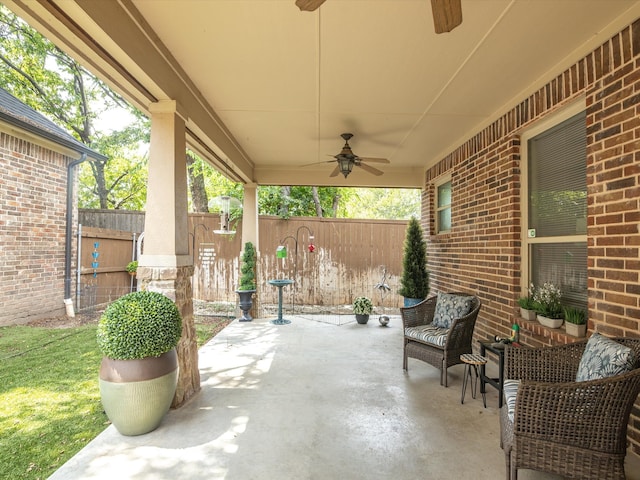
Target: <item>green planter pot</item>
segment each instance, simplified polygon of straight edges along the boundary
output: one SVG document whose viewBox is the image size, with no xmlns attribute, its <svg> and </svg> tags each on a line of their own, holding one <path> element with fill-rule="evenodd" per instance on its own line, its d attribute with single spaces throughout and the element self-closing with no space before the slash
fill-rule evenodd
<svg viewBox="0 0 640 480">
<path fill-rule="evenodd" d="M 136 360 L 115 360 L 104 357 L 101 364 L 99 381 L 102 404 L 108 417 L 115 427 L 122 435 L 133 436 L 145 434 L 157 428 L 170 407 L 175 394 L 178 376 L 177 352 L 173 349 L 159 357 Z"/>
</svg>

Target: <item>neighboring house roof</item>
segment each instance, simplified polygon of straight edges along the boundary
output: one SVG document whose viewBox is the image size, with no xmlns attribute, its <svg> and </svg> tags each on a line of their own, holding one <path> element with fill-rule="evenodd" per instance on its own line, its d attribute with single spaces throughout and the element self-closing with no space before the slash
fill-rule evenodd
<svg viewBox="0 0 640 480">
<path fill-rule="evenodd" d="M 83 153 L 92 158 L 106 161 L 107 157 L 91 149 L 46 117 L 25 104 L 0 87 L 0 121 L 4 121 L 15 126 L 67 148 L 78 152 Z"/>
</svg>

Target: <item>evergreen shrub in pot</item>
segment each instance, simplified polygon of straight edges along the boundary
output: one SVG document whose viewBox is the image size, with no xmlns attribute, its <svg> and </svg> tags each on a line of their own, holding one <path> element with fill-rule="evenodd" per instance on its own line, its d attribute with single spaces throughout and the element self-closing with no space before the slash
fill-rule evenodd
<svg viewBox="0 0 640 480">
<path fill-rule="evenodd" d="M 171 299 L 157 292 L 137 291 L 120 297 L 106 308 L 98 324 L 97 335 L 98 347 L 104 356 L 100 368 L 99 380 L 102 403 L 108 417 L 119 432 L 124 435 L 141 435 L 157 428 L 170 407 L 177 386 L 178 370 L 177 354 L 175 348 L 182 334 L 182 320 L 177 307 Z"/>
<path fill-rule="evenodd" d="M 239 287 L 236 292 L 239 296 L 239 305 L 242 312 L 242 316 L 238 321 L 252 321 L 250 311 L 252 307 L 252 299 L 253 295 L 256 291 L 256 267 L 257 257 L 255 248 L 252 242 L 246 242 L 240 260 L 241 261 Z"/>
<path fill-rule="evenodd" d="M 403 270 L 400 282 L 401 286 L 398 293 L 404 297 L 404 307 L 413 305 L 420 302 L 426 298 L 429 292 L 429 278 L 427 268 L 427 259 L 426 244 L 421 226 L 416 218 L 412 217 L 409 222 L 404 243 L 403 264 Z"/>
</svg>

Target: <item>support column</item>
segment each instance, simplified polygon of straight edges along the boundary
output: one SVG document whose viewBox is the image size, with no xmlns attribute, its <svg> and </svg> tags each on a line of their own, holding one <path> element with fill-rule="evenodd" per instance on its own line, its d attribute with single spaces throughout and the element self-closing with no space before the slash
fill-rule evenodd
<svg viewBox="0 0 640 480">
<path fill-rule="evenodd" d="M 244 194 L 242 220 L 242 250 L 246 242 L 252 242 L 255 247 L 257 256 L 256 267 L 256 280 L 257 290 L 253 298 L 252 315 L 257 318 L 262 311 L 261 306 L 261 294 L 260 290 L 262 266 L 259 245 L 258 201 L 257 188 L 258 184 L 253 183 L 244 184 Z"/>
<path fill-rule="evenodd" d="M 197 342 L 194 322 L 191 278 L 194 270 L 192 258 L 189 254 L 185 118 L 176 101 L 161 101 L 150 106 L 151 118 L 151 137 L 145 223 L 144 249 L 140 259 L 137 275 L 141 289 L 163 293 L 175 302 L 181 314 L 183 323 L 182 336 L 177 347 L 179 370 L 178 386 L 172 406 L 177 407 L 181 405 L 200 389 Z"/>
</svg>

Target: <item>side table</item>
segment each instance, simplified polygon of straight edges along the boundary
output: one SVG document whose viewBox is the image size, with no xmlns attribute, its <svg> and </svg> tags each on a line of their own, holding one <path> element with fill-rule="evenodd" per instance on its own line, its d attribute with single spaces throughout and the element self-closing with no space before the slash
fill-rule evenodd
<svg viewBox="0 0 640 480">
<path fill-rule="evenodd" d="M 487 363 L 487 359 L 483 356 L 474 354 L 461 354 L 460 359 L 465 365 L 464 375 L 461 398 L 461 404 L 463 404 L 465 396 L 468 379 L 471 379 L 472 394 L 472 398 L 476 399 L 476 392 L 479 375 L 478 370 L 478 366 L 483 366 Z M 486 402 L 485 393 L 481 392 L 483 396 L 483 402 L 486 409 Z M 472 377 L 472 372 L 471 374 L 472 367 L 476 377 Z"/>
<path fill-rule="evenodd" d="M 486 407 L 486 384 L 490 384 L 498 390 L 499 397 L 498 406 L 500 409 L 503 404 L 504 365 L 504 344 L 495 342 L 491 340 L 484 341 L 480 341 L 480 355 L 485 356 L 487 351 L 490 352 L 498 357 L 498 378 L 486 376 L 486 363 L 480 366 L 480 390 L 483 395 L 484 406 Z"/>
</svg>

